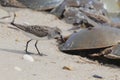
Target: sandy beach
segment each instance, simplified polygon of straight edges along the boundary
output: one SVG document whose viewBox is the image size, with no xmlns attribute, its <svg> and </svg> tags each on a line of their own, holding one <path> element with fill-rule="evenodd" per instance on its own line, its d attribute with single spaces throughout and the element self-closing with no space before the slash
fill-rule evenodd
<svg viewBox="0 0 120 80">
<path fill-rule="evenodd" d="M 82 57 L 78 55 L 71 55 L 61 52 L 58 48 L 58 44 L 55 39 L 49 40 L 40 40 L 38 45 L 40 52 L 41 52 L 47 56 L 39 56 L 34 46 L 35 41 L 32 41 L 29 46 L 29 52 L 33 53 L 30 55 L 34 60 L 35 61 L 31 61 L 24 59 L 24 57 L 26 54 L 24 50 L 25 50 L 25 47 L 26 43 L 30 38 L 26 36 L 19 30 L 8 28 L 9 26 L 14 27 L 9 24 L 4 24 L 0 23 L 0 80 L 120 80 L 120 68 L 107 66 L 101 64 L 96 61 L 89 60 L 88 58 Z M 71 29 L 72 25 L 68 24 L 63 21 L 58 19 L 58 18 L 53 15 L 42 12 L 33 11 L 28 9 L 15 9 L 15 12 L 17 16 L 15 20 L 15 23 L 21 24 L 38 25 L 44 25 L 52 27 L 58 27 L 62 30 L 63 34 L 62 32 L 63 35 L 67 35 L 71 33 L 66 30 Z M 11 17 L 10 18 L 2 19 L 0 21 L 2 21 L 6 23 L 8 23 L 12 20 L 13 16 L 13 11 L 9 11 L 9 10 L 2 8 L 0 15 L 0 16 L 1 18 L 9 14 L 7 14 L 6 10 L 9 12 Z M 96 75 L 101 77 L 103 78 L 97 78 L 93 76 Z M 1 14 L 5 13 L 3 14 L 5 15 L 1 15 Z"/>
</svg>

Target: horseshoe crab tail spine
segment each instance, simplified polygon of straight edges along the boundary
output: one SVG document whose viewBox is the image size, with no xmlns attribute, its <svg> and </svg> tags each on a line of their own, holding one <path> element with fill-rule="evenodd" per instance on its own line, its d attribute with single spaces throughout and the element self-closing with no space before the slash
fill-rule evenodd
<svg viewBox="0 0 120 80">
<path fill-rule="evenodd" d="M 53 14 L 57 16 L 59 18 L 61 18 L 63 13 L 65 9 L 66 3 L 66 1 L 64 0 L 60 5 L 51 11 L 51 14 Z"/>
</svg>

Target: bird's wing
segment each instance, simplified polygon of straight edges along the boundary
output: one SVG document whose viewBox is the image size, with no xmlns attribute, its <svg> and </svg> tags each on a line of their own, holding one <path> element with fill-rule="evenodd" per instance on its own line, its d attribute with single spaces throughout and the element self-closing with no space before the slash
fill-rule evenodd
<svg viewBox="0 0 120 80">
<path fill-rule="evenodd" d="M 27 32 L 35 35 L 39 37 L 43 37 L 48 35 L 48 28 L 50 27 L 42 26 L 34 25 L 32 26 L 27 26 L 25 30 Z"/>
<path fill-rule="evenodd" d="M 13 26 L 15 26 L 21 30 L 32 34 L 39 37 L 43 37 L 48 35 L 48 33 L 49 27 L 45 26 L 31 25 L 23 25 L 12 23 Z"/>
</svg>

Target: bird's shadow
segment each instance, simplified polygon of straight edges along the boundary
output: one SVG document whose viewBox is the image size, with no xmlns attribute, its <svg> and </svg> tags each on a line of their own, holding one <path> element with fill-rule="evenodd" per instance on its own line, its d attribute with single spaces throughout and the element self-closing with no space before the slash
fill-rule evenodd
<svg viewBox="0 0 120 80">
<path fill-rule="evenodd" d="M 105 64 L 109 64 L 118 66 L 119 68 L 120 66 L 120 59 L 111 59 L 104 57 L 91 57 L 83 53 L 81 54 L 78 52 L 63 52 L 70 55 L 78 55 L 84 57 L 86 57 L 92 60 L 96 60 L 101 63 Z M 0 51 L 4 51 L 17 54 L 26 54 L 26 52 L 21 50 L 5 49 L 1 48 L 0 47 Z M 34 55 L 39 55 L 31 52 L 30 52 L 27 54 Z M 109 66 L 110 66 L 111 65 L 109 65 Z"/>
<path fill-rule="evenodd" d="M 25 50 L 21 51 L 23 50 L 19 50 L 7 49 L 0 48 L 1 51 L 4 51 L 12 53 L 21 54 L 28 54 L 33 55 L 37 55 L 37 54 L 30 52 L 26 53 Z"/>
</svg>

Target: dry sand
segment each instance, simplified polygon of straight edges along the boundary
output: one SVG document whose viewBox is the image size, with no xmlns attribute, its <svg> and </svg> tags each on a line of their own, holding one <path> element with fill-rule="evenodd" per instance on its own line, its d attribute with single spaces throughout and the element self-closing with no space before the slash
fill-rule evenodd
<svg viewBox="0 0 120 80">
<path fill-rule="evenodd" d="M 29 38 L 27 37 L 18 30 L 16 30 L 8 28 L 9 24 L 0 24 L 0 80 L 120 80 L 120 68 L 114 68 L 103 65 L 101 65 L 98 63 L 83 57 L 76 55 L 69 55 L 59 51 L 58 47 L 57 46 L 56 40 L 49 40 L 39 41 L 38 48 L 39 46 L 39 49 L 42 53 L 48 55 L 46 56 L 41 56 L 37 55 L 37 51 L 35 50 L 34 43 L 35 41 L 30 42 L 29 51 L 33 53 L 33 54 L 29 55 L 36 61 L 33 62 L 23 59 L 24 54 L 25 56 L 25 50 L 24 52 L 26 42 L 31 38 Z M 47 25 L 52 27 L 57 26 L 62 29 L 64 35 L 66 35 L 70 32 L 67 32 L 67 29 L 71 28 L 71 25 L 67 24 L 64 22 L 59 20 L 54 16 L 52 15 L 39 12 L 37 12 L 25 9 L 20 9 L 16 11 L 17 17 L 15 21 L 16 23 L 25 24 L 32 24 L 43 25 Z M 94 79 L 93 75 L 97 75 L 103 77 L 103 79 L 95 78 Z M 8 22 L 12 19 L 7 19 L 6 22 Z M 63 67 L 67 67 L 69 69 L 63 69 Z"/>
</svg>

